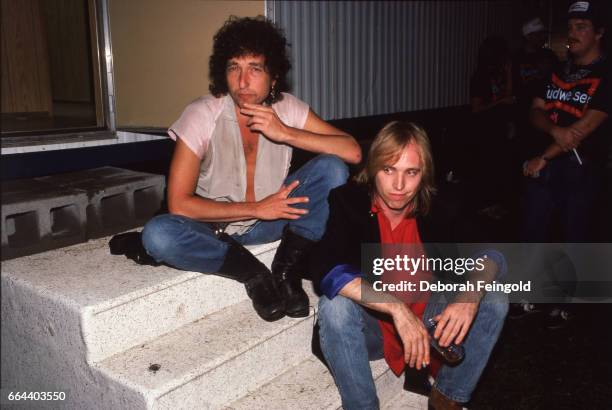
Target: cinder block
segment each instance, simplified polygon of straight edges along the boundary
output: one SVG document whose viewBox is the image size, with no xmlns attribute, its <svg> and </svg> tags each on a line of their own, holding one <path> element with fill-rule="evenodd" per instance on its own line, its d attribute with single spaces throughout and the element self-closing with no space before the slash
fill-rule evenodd
<svg viewBox="0 0 612 410">
<path fill-rule="evenodd" d="M 23 256 L 82 242 L 86 240 L 86 216 L 87 196 L 83 191 L 67 188 L 61 188 L 36 180 L 5 182 L 2 187 L 2 204 L 1 233 L 2 260 Z"/>
<path fill-rule="evenodd" d="M 163 176 L 132 171 L 111 167 L 103 167 L 90 170 L 25 180 L 10 181 L 2 184 L 2 260 L 66 246 L 141 226 L 159 211 L 164 198 L 165 180 Z"/>
<path fill-rule="evenodd" d="M 162 175 L 158 175 L 138 172 L 112 167 L 103 167 L 80 172 L 45 178 L 53 179 L 54 183 L 66 188 L 77 189 L 86 193 L 88 197 L 87 216 L 87 237 L 91 239 L 104 236 L 143 225 L 147 221 L 160 209 L 164 196 L 165 180 Z"/>
</svg>

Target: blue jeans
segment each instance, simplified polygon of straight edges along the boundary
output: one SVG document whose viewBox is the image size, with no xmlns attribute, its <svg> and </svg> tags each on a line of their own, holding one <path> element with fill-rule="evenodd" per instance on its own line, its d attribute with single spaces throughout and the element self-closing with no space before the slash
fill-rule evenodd
<svg viewBox="0 0 612 410">
<path fill-rule="evenodd" d="M 382 334 L 378 323 L 369 310 L 345 297 L 339 295 L 330 300 L 325 295 L 320 298 L 318 318 L 320 329 L 321 348 L 330 368 L 342 399 L 342 405 L 345 410 L 358 409 L 379 409 L 379 403 L 369 361 L 383 357 L 382 348 Z M 465 348 L 465 358 L 459 365 L 452 367 L 444 365 L 437 374 L 435 386 L 442 394 L 455 401 L 465 403 L 469 400 L 502 329 L 508 308 L 507 296 L 503 294 L 488 293 L 482 300 L 476 317 L 463 344 Z M 423 317 L 424 321 L 441 313 L 447 305 L 442 295 L 434 294 L 428 303 Z"/>
<path fill-rule="evenodd" d="M 348 177 L 348 167 L 335 155 L 319 155 L 308 162 L 297 171 L 286 178 L 285 185 L 299 179 L 300 183 L 289 196 L 309 196 L 309 203 L 296 205 L 309 210 L 308 214 L 302 216 L 296 220 L 257 221 L 245 234 L 232 236 L 243 245 L 253 245 L 276 241 L 280 238 L 286 225 L 295 233 L 307 239 L 315 241 L 319 240 L 324 232 L 329 213 L 327 198 L 330 190 L 345 183 Z M 229 245 L 216 237 L 210 224 L 182 216 L 169 214 L 164 214 L 154 218 L 145 225 L 142 234 L 143 244 L 149 255 L 159 262 L 163 262 L 179 269 L 207 273 L 216 273 L 223 264 Z"/>
<path fill-rule="evenodd" d="M 527 242 L 542 243 L 550 242 L 553 224 L 553 217 L 557 214 L 561 235 L 559 242 L 588 242 L 593 216 L 593 208 L 599 192 L 604 185 L 602 180 L 604 171 L 586 162 L 581 166 L 572 154 L 554 160 L 541 170 L 538 178 L 526 178 L 523 205 L 522 239 Z"/>
</svg>

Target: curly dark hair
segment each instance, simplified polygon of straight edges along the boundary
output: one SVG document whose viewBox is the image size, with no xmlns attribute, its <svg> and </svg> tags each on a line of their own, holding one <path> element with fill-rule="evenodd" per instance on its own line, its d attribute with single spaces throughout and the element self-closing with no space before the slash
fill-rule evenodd
<svg viewBox="0 0 612 410">
<path fill-rule="evenodd" d="M 210 83 L 209 90 L 216 98 L 229 93 L 226 78 L 226 69 L 228 60 L 232 58 L 250 55 L 263 55 L 265 59 L 265 66 L 272 79 L 276 80 L 275 91 L 266 98 L 265 102 L 271 104 L 282 99 L 281 91 L 288 91 L 287 74 L 291 67 L 287 51 L 288 44 L 282 30 L 277 27 L 263 16 L 249 17 L 240 18 L 235 16 L 230 16 L 229 18 L 214 36 L 213 52 L 209 60 L 209 73 Z"/>
</svg>

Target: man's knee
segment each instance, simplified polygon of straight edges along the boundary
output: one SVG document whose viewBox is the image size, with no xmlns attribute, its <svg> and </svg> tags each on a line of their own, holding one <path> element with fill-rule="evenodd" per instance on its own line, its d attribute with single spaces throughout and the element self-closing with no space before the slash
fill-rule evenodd
<svg viewBox="0 0 612 410">
<path fill-rule="evenodd" d="M 344 184 L 347 180 L 349 175 L 349 171 L 347 166 L 340 158 L 335 155 L 329 154 L 322 154 L 315 157 L 312 161 L 313 172 L 323 176 L 330 189 L 331 189 Z"/>
<path fill-rule="evenodd" d="M 148 254 L 158 261 L 166 260 L 165 256 L 176 246 L 176 233 L 182 229 L 182 225 L 174 215 L 168 214 L 163 215 L 159 215 L 150 220 L 144 227 L 142 233 L 142 243 Z"/>
<path fill-rule="evenodd" d="M 481 302 L 479 312 L 479 314 L 486 315 L 489 321 L 496 323 L 503 323 L 507 315 L 509 307 L 509 302 L 506 294 L 497 292 L 488 292 Z"/>
<path fill-rule="evenodd" d="M 335 330 L 341 330 L 358 323 L 360 316 L 360 308 L 356 303 L 349 299 L 340 295 L 338 295 L 332 299 L 328 299 L 326 296 L 322 296 L 319 301 L 319 311 L 318 313 L 320 325 L 326 329 Z"/>
</svg>

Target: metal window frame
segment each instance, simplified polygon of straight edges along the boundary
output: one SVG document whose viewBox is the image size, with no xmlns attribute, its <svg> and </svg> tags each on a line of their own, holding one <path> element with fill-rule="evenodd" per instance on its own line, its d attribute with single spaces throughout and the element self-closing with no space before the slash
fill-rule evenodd
<svg viewBox="0 0 612 410">
<path fill-rule="evenodd" d="M 101 30 L 101 37 L 98 42 L 98 52 L 103 49 L 104 55 L 99 57 L 100 65 L 102 69 L 101 76 L 105 115 L 105 119 L 106 125 L 109 131 L 116 134 L 116 118 L 115 89 L 113 63 L 112 43 L 109 13 L 108 0 L 93 0 L 96 3 L 97 15 L 101 20 L 98 26 L 98 34 Z"/>
<path fill-rule="evenodd" d="M 276 0 L 265 0 L 264 3 L 264 9 L 265 17 L 272 21 L 272 22 L 276 22 L 275 15 L 275 4 L 274 4 Z"/>
<path fill-rule="evenodd" d="M 114 78 L 112 45 L 109 12 L 109 0 L 92 0 L 95 12 L 96 29 L 97 61 L 99 68 L 99 80 L 103 109 L 103 125 L 93 130 L 84 129 L 65 132 L 49 132 L 43 133 L 36 131 L 28 131 L 17 133 L 8 133 L 0 138 L 1 148 L 23 147 L 41 145 L 77 142 L 84 141 L 117 139 L 116 118 L 115 87 Z"/>
</svg>

